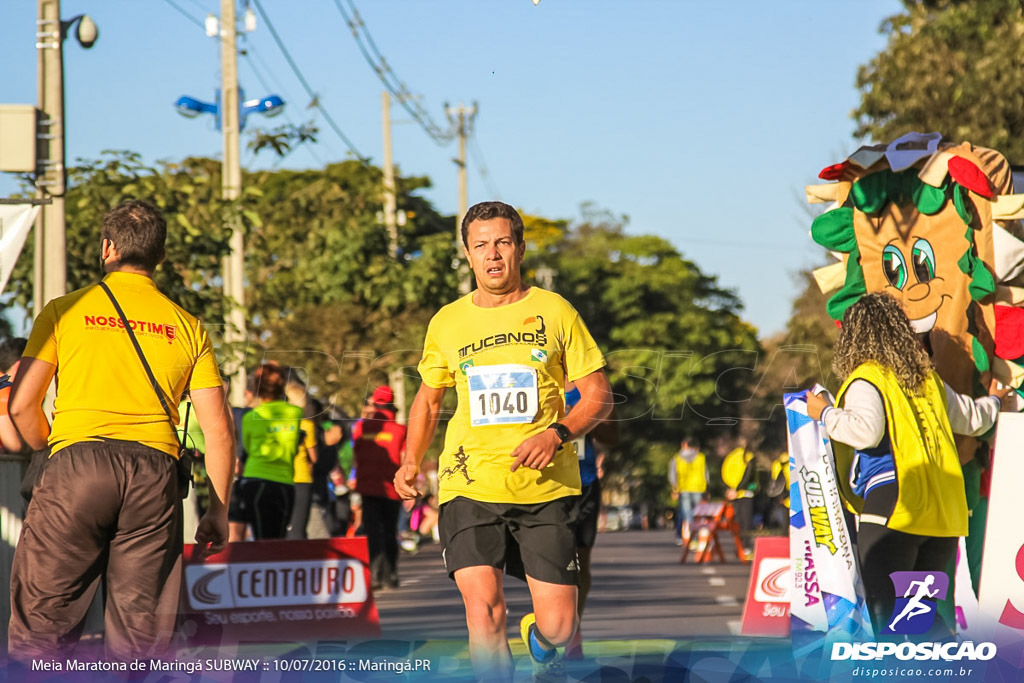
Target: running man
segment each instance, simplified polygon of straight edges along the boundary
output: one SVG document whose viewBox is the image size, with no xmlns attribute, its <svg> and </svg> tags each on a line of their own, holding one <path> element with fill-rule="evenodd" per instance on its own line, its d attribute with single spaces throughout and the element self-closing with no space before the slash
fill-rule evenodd
<svg viewBox="0 0 1024 683">
<path fill-rule="evenodd" d="M 889 625 L 889 630 L 895 632 L 894 625 L 905 617 L 907 621 L 914 617 L 930 612 L 931 608 L 923 603 L 923 598 L 935 598 L 939 591 L 937 587 L 933 592 L 928 590 L 935 580 L 934 574 L 928 574 L 924 580 L 910 582 L 903 597 L 910 599 L 900 613 Z M 915 591 L 916 586 L 916 593 L 911 597 L 911 593 Z"/>
<path fill-rule="evenodd" d="M 403 499 L 415 499 L 419 465 L 433 437 L 446 388 L 456 387 L 458 407 L 448 426 L 439 465 L 440 533 L 446 569 L 464 597 L 471 657 L 477 678 L 512 681 L 513 666 L 508 644 L 502 570 L 528 582 L 534 609 L 519 625 L 539 679 L 564 677 L 557 648 L 569 642 L 577 626 L 578 565 L 570 511 L 581 490 L 576 451 L 568 442 L 587 433 L 610 413 L 612 397 L 603 369 L 605 360 L 577 312 L 559 295 L 521 283 L 520 267 L 525 251 L 522 217 L 509 205 L 486 201 L 470 208 L 461 224 L 465 253 L 475 276 L 478 289 L 439 310 L 429 324 L 419 367 L 422 383 L 411 407 L 405 459 L 395 478 L 395 488 Z M 567 380 L 575 382 L 582 396 L 577 407 L 565 418 L 562 389 Z"/>
</svg>

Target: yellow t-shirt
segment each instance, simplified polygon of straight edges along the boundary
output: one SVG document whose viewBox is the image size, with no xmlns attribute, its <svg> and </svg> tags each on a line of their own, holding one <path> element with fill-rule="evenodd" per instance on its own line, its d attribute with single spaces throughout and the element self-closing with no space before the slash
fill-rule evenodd
<svg viewBox="0 0 1024 683">
<path fill-rule="evenodd" d="M 315 453 L 316 439 L 313 420 L 303 419 L 300 423 L 300 430 L 303 434 L 301 443 L 294 460 L 294 484 L 309 484 L 313 483 L 312 472 L 313 464 L 310 454 Z"/>
<path fill-rule="evenodd" d="M 178 443 L 175 430 L 163 410 L 152 385 L 111 301 L 98 285 L 92 285 L 50 301 L 36 319 L 23 355 L 57 365 L 57 390 L 49 444 L 52 454 L 75 443 L 108 438 L 138 442 L 177 457 Z M 151 278 L 133 273 L 113 272 L 104 278 L 124 311 L 147 360 L 168 401 L 176 425 L 179 419 L 178 404 L 185 389 L 198 390 L 221 386 L 221 379 L 209 338 L 201 323 L 159 291 Z"/>
<path fill-rule="evenodd" d="M 566 414 L 562 394 L 566 379 L 574 381 L 604 367 L 604 357 L 576 311 L 559 295 L 533 286 L 522 300 L 492 309 L 474 305 L 471 293 L 442 308 L 430 321 L 418 370 L 425 384 L 433 388 L 456 387 L 459 407 L 448 424 L 438 468 L 440 504 L 459 496 L 486 502 L 532 504 L 580 493 L 579 468 L 574 446 L 569 442 L 558 450 L 552 463 L 540 472 L 523 466 L 511 473 L 512 451 L 525 439 L 540 433 Z"/>
</svg>

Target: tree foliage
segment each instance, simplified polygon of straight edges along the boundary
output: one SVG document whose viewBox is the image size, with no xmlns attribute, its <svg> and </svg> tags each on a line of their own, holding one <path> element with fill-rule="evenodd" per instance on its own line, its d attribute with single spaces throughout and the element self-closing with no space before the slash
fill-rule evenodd
<svg viewBox="0 0 1024 683">
<path fill-rule="evenodd" d="M 68 292 L 100 280 L 100 233 L 103 216 L 108 210 L 128 199 L 140 199 L 154 204 L 162 213 L 168 225 L 167 258 L 154 275 L 159 288 L 185 308 L 207 321 L 222 322 L 224 309 L 221 282 L 221 258 L 228 253 L 228 221 L 236 219 L 247 225 L 244 215 L 254 215 L 243 209 L 259 192 L 250 188 L 239 202 L 228 203 L 221 199 L 219 162 L 207 159 L 188 158 L 179 163 L 161 162 L 152 166 L 143 163 L 139 155 L 127 152 L 110 152 L 103 159 L 84 161 L 69 170 L 69 186 L 66 202 L 66 255 Z M 30 238 L 15 268 L 8 286 L 14 301 L 32 311 L 33 246 Z"/>
<path fill-rule="evenodd" d="M 168 223 L 167 258 L 154 275 L 160 289 L 216 331 L 222 328 L 226 307 L 222 286 L 222 261 L 229 251 L 230 224 L 245 230 L 246 316 L 252 342 L 248 362 L 257 362 L 266 350 L 319 351 L 317 344 L 329 345 L 322 331 L 338 316 L 368 322 L 368 331 L 355 343 L 363 352 L 380 355 L 409 343 L 407 333 L 415 328 L 416 310 L 440 307 L 455 297 L 458 285 L 451 264 L 455 252 L 450 227 L 454 219 L 443 217 L 415 192 L 429 184 L 424 178 L 398 178 L 398 205 L 409 218 L 399 232 L 400 259 L 390 258 L 387 232 L 381 223 L 382 197 L 380 170 L 353 160 L 309 171 L 269 171 L 243 175 L 243 196 L 233 203 L 222 200 L 220 161 L 190 158 L 178 163 L 144 164 L 136 153 L 117 152 L 70 169 L 67 204 L 67 272 L 69 292 L 100 279 L 100 233 L 103 214 L 127 199 L 144 199 L 160 209 Z M 33 261 L 30 240 L 8 284 L 13 300 L 31 310 Z M 325 396 L 343 387 L 330 366 L 313 363 L 307 370 Z"/>
<path fill-rule="evenodd" d="M 856 136 L 889 141 L 911 131 L 925 132 L 938 131 L 949 141 L 965 140 L 1002 151 L 1015 164 L 1024 159 L 1024 16 L 1019 0 L 904 0 L 904 11 L 885 20 L 879 32 L 889 36 L 886 48 L 858 70 L 856 84 L 861 92 L 861 103 L 854 113 L 857 124 Z"/>
<path fill-rule="evenodd" d="M 787 429 L 783 399 L 783 394 L 801 391 L 819 383 L 833 392 L 838 390 L 838 382 L 831 372 L 834 343 L 838 335 L 838 329 L 825 310 L 826 296 L 822 294 L 810 271 L 802 271 L 795 277 L 801 292 L 794 301 L 785 331 L 763 341 L 764 353 L 757 371 L 757 378 L 751 401 L 747 404 L 744 416 L 749 427 L 745 434 L 751 448 L 759 452 L 769 460 L 786 448 Z"/>
</svg>

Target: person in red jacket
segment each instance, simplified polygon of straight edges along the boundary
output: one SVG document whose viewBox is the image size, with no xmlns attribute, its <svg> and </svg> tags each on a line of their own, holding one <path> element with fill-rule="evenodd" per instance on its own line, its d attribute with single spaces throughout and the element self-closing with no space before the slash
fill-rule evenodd
<svg viewBox="0 0 1024 683">
<path fill-rule="evenodd" d="M 368 540 L 372 585 L 375 590 L 385 587 L 394 588 L 398 586 L 397 564 L 399 547 L 397 534 L 401 501 L 392 484 L 405 450 L 406 427 L 395 422 L 396 409 L 393 403 L 393 393 L 390 387 L 383 385 L 375 389 L 367 407 L 369 415 L 355 424 L 352 432 L 356 478 L 355 490 L 362 498 L 363 526 Z"/>
</svg>

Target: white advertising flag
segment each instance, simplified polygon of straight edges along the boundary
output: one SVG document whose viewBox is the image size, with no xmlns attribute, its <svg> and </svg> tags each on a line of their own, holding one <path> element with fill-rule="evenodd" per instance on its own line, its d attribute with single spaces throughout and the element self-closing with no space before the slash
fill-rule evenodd
<svg viewBox="0 0 1024 683">
<path fill-rule="evenodd" d="M 0 205 L 0 295 L 4 291 L 15 264 L 22 249 L 27 235 L 35 220 L 40 207 L 27 204 Z"/>
</svg>

